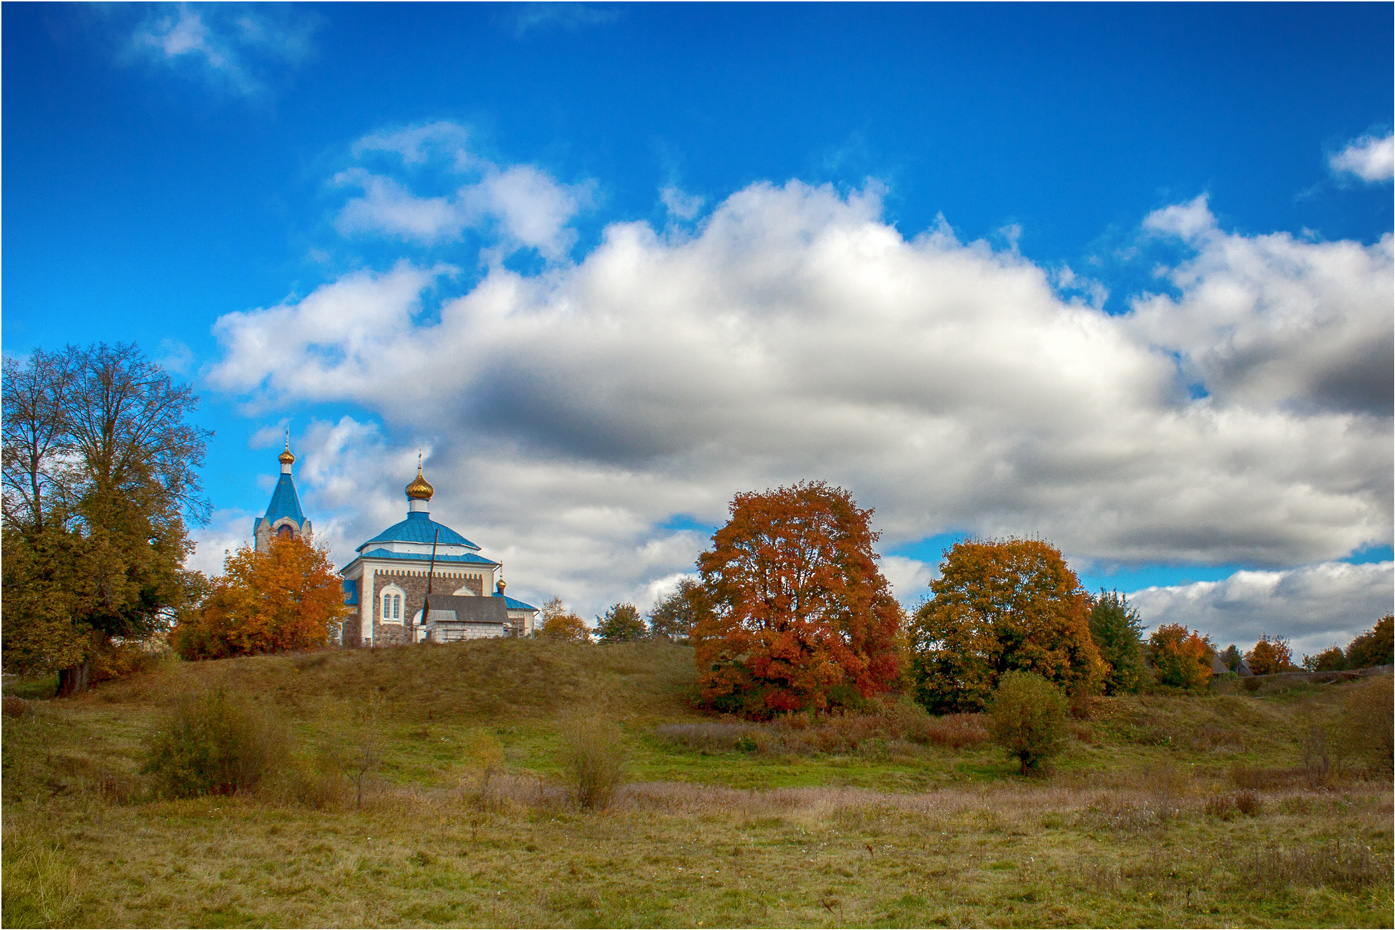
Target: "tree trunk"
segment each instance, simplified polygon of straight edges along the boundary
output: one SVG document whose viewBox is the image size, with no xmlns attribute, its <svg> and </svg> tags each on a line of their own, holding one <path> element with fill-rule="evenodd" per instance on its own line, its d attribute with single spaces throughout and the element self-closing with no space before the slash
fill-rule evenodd
<svg viewBox="0 0 1395 930">
<path fill-rule="evenodd" d="M 60 670 L 57 697 L 63 697 L 84 692 L 88 689 L 91 662 L 90 657 L 78 665 Z"/>
</svg>

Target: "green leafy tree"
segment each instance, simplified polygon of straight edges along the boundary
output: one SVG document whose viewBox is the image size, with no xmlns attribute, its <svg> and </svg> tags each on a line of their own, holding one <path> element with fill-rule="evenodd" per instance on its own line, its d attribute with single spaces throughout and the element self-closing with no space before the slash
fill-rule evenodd
<svg viewBox="0 0 1395 930">
<path fill-rule="evenodd" d="M 1149 657 L 1159 683 L 1165 686 L 1193 690 L 1204 688 L 1212 675 L 1211 657 L 1213 649 L 1208 639 L 1180 624 L 1163 624 L 1149 638 Z"/>
<path fill-rule="evenodd" d="M 597 618 L 596 634 L 600 642 L 607 643 L 639 641 L 647 636 L 647 628 L 636 607 L 629 603 L 620 603 L 612 606 L 603 616 Z"/>
<path fill-rule="evenodd" d="M 62 695 L 86 689 L 92 656 L 118 639 L 140 638 L 167 628 L 189 585 L 181 566 L 190 549 L 185 521 L 207 518 L 197 476 L 209 433 L 186 423 L 198 400 L 188 386 L 176 384 L 132 344 L 82 348 L 70 346 L 60 353 L 35 352 L 25 361 L 5 359 L 3 399 L 4 440 L 3 477 L 5 545 L 23 551 L 6 560 L 4 654 L 5 668 L 20 672 L 58 668 Z"/>
<path fill-rule="evenodd" d="M 1057 687 L 1037 673 L 1009 671 L 999 677 L 997 687 L 988 705 L 988 728 L 991 737 L 1019 762 L 1021 774 L 1026 775 L 1040 770 L 1048 759 L 1059 752 L 1065 743 L 1067 700 Z"/>
<path fill-rule="evenodd" d="M 666 639 L 672 641 L 687 641 L 695 625 L 711 614 L 712 607 L 710 598 L 702 585 L 690 578 L 683 578 L 675 592 L 660 601 L 649 615 L 650 635 L 655 639 Z"/>
<path fill-rule="evenodd" d="M 1010 671 L 1034 671 L 1070 693 L 1098 693 L 1107 671 L 1090 632 L 1088 598 L 1057 548 L 1042 540 L 1010 539 L 993 541 L 965 540 L 955 544 L 942 560 L 940 577 L 931 584 L 932 597 L 916 611 L 911 630 L 912 669 L 919 701 L 934 713 L 981 710 L 996 688 L 999 677 Z"/>
<path fill-rule="evenodd" d="M 1102 591 L 1093 601 L 1089 621 L 1091 635 L 1102 658 L 1109 668 L 1103 681 L 1106 694 L 1132 693 L 1138 691 L 1146 674 L 1141 636 L 1142 624 L 1136 611 L 1128 605 L 1126 598 L 1116 591 Z"/>
<path fill-rule="evenodd" d="M 1389 614 L 1379 620 L 1372 629 L 1355 638 L 1349 645 L 1346 653 L 1347 667 L 1354 669 L 1365 668 L 1395 663 L 1395 619 Z"/>
<path fill-rule="evenodd" d="M 1234 673 L 1238 672 L 1243 657 L 1236 644 L 1230 644 L 1219 656 L 1223 664 L 1228 671 Z"/>
<path fill-rule="evenodd" d="M 847 491 L 819 482 L 803 482 L 762 493 L 738 493 L 731 504 L 729 521 L 713 535 L 711 548 L 699 556 L 699 567 L 714 608 L 692 628 L 701 701 L 707 707 L 763 719 L 787 711 L 821 711 L 833 707 L 855 705 L 890 688 L 901 671 L 896 639 L 900 624 L 900 610 L 876 564 L 875 534 L 870 525 L 872 511 L 858 508 Z"/>
</svg>

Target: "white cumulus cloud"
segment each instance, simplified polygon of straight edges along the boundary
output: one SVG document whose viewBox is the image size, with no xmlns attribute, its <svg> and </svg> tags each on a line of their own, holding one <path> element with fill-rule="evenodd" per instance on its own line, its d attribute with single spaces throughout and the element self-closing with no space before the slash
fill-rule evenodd
<svg viewBox="0 0 1395 930">
<path fill-rule="evenodd" d="M 358 164 L 335 175 L 334 184 L 341 188 L 355 188 L 362 192 L 347 199 L 335 218 L 335 227 L 345 236 L 379 235 L 427 245 L 457 239 L 468 229 L 480 231 L 492 242 L 485 255 L 497 260 L 517 251 L 531 249 L 552 263 L 564 260 L 577 237 L 570 223 L 591 201 L 591 184 L 565 184 L 534 164 L 498 164 L 470 151 L 468 130 L 454 123 L 438 122 L 371 134 L 358 140 L 351 149 L 357 158 L 367 161 L 392 155 L 395 163 L 380 165 L 376 172 Z"/>
<path fill-rule="evenodd" d="M 1373 183 L 1391 180 L 1395 175 L 1395 134 L 1388 133 L 1383 136 L 1365 135 L 1359 138 L 1329 158 L 1329 166 L 1334 172 L 1352 174 L 1365 181 Z"/>
<path fill-rule="evenodd" d="M 1222 233 L 1203 197 L 1191 203 L 1158 211 L 1147 218 L 1146 227 L 1178 236 L 1195 245 L 1198 253 L 1166 275 L 1181 296 L 1150 296 L 1135 301 L 1131 319 L 1141 333 L 1160 348 L 1178 353 L 1186 378 L 1203 386 L 1218 403 L 1264 410 L 1293 405 L 1390 417 L 1395 384 L 1391 347 L 1395 342 L 1395 277 L 1390 234 L 1369 246 L 1349 241 L 1320 243 L 1301 241 L 1286 233 L 1255 236 Z"/>
</svg>

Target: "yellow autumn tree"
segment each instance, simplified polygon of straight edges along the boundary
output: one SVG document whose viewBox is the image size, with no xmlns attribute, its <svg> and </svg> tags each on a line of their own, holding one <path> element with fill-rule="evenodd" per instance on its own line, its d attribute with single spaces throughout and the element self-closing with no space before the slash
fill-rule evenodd
<svg viewBox="0 0 1395 930">
<path fill-rule="evenodd" d="M 311 649 L 326 646 L 346 615 L 342 583 L 326 553 L 298 538 L 273 538 L 268 549 L 259 552 L 247 545 L 226 557 L 223 576 L 213 580 L 201 605 L 182 616 L 171 638 L 175 647 L 185 659 L 205 659 Z"/>
<path fill-rule="evenodd" d="M 555 641 L 588 643 L 592 641 L 591 633 L 584 620 L 574 612 L 568 611 L 559 597 L 554 597 L 543 608 L 538 629 L 536 635 L 540 638 Z"/>
<path fill-rule="evenodd" d="M 955 544 L 942 560 L 940 577 L 931 584 L 932 597 L 916 611 L 911 628 L 912 670 L 920 702 L 935 713 L 981 710 L 992 695 L 1000 677 L 1010 671 L 1035 672 L 1068 693 L 1097 693 L 1108 670 L 1093 640 L 1089 625 L 1090 599 L 1056 547 L 1042 540 L 1012 538 L 1003 540 L 965 540 Z"/>
</svg>

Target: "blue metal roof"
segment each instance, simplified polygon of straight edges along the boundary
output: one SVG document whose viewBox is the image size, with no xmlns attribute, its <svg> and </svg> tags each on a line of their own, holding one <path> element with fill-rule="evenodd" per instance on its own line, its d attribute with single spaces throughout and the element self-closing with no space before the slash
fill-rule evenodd
<svg viewBox="0 0 1395 930">
<path fill-rule="evenodd" d="M 382 548 L 360 552 L 360 558 L 374 558 L 394 560 L 410 560 L 430 563 L 432 557 L 430 553 L 401 553 Z M 462 563 L 494 566 L 498 564 L 488 559 L 473 553 L 468 553 L 461 555 L 450 555 L 439 553 L 435 556 L 436 563 Z"/>
<path fill-rule="evenodd" d="M 360 553 L 374 543 L 395 542 L 406 542 L 430 545 L 436 537 L 436 533 L 439 529 L 439 544 L 464 546 L 478 551 L 479 547 L 450 528 L 431 520 L 427 512 L 409 512 L 407 519 L 388 528 L 358 547 Z"/>
<path fill-rule="evenodd" d="M 505 595 L 504 597 L 506 609 L 526 610 L 537 611 L 535 607 L 519 600 Z M 493 596 L 499 596 L 497 593 Z"/>
<path fill-rule="evenodd" d="M 359 605 L 358 586 L 358 581 L 356 580 L 343 580 L 343 587 L 345 594 L 344 604 L 351 606 Z"/>
<path fill-rule="evenodd" d="M 304 525 L 305 517 L 291 475 L 287 473 L 281 473 L 264 518 L 267 522 L 272 523 L 285 517 L 290 517 L 299 525 Z"/>
</svg>

